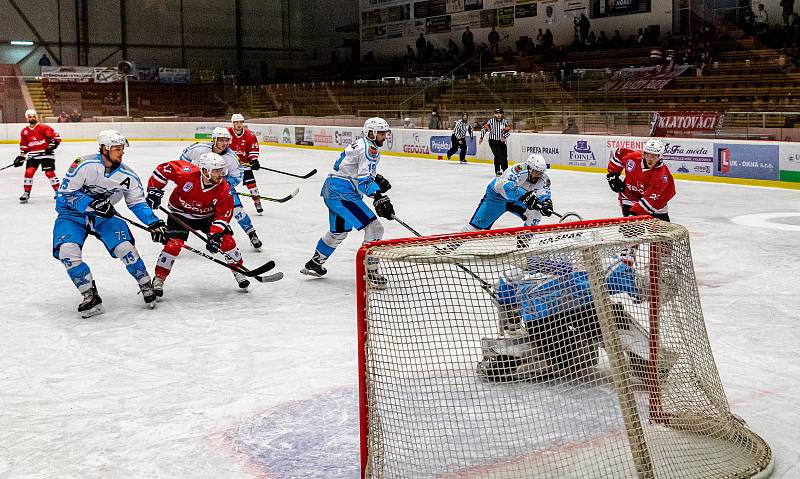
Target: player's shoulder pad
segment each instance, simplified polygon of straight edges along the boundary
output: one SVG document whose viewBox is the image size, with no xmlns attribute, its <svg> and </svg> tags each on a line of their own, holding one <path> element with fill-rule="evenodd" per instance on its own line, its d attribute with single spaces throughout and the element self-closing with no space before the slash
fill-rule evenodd
<svg viewBox="0 0 800 479">
<path fill-rule="evenodd" d="M 521 173 L 525 167 L 526 166 L 522 163 L 518 163 L 513 166 L 514 173 Z"/>
</svg>

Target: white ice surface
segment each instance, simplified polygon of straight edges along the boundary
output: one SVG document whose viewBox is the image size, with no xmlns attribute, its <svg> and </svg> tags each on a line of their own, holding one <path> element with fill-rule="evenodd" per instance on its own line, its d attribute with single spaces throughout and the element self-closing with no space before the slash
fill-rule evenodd
<svg viewBox="0 0 800 479">
<path fill-rule="evenodd" d="M 282 196 L 299 186 L 300 195 L 286 204 L 267 203 L 264 216 L 252 216 L 265 246 L 260 254 L 253 251 L 238 226 L 233 226 L 247 264 L 255 265 L 274 258 L 287 277 L 277 283 L 251 286 L 249 294 L 238 293 L 233 277 L 222 268 L 184 251 L 167 282 L 166 295 L 155 310 L 145 309 L 136 287 L 119 260 L 110 258 L 98 240 L 87 238 L 84 258 L 92 270 L 108 313 L 85 321 L 75 311 L 80 298 L 61 264 L 52 258 L 53 193 L 41 172 L 36 175 L 31 202 L 20 206 L 22 168 L 0 171 L 0 292 L 0 477 L 227 477 L 357 477 L 357 444 L 354 255 L 363 234 L 354 231 L 326 265 L 330 271 L 324 279 L 310 279 L 298 273 L 327 226 L 327 212 L 317 193 L 336 152 L 267 147 L 262 150 L 262 165 L 298 172 L 318 168 L 321 173 L 305 181 L 262 171 L 256 173 L 262 194 Z M 696 271 L 711 344 L 732 409 L 772 446 L 776 459 L 775 478 L 800 478 L 800 287 L 800 232 L 734 224 L 734 216 L 762 213 L 795 213 L 768 221 L 798 225 L 798 191 L 678 181 L 678 197 L 670 203 L 672 219 L 690 229 Z M 469 219 L 491 177 L 491 167 L 385 156 L 379 170 L 394 184 L 390 195 L 399 217 L 426 234 L 455 231 Z M 551 170 L 556 211 L 576 210 L 586 218 L 618 216 L 617 204 L 602 175 Z M 146 180 L 156 163 L 176 158 L 185 144 L 142 142 L 132 144 L 124 160 Z M 64 143 L 58 150 L 57 173 L 63 175 L 72 157 L 94 151 L 91 143 Z M 151 273 L 160 248 L 135 230 L 138 247 Z M 387 239 L 408 234 L 394 222 L 385 222 Z M 0 158 L 14 159 L 16 147 L 0 144 Z M 495 226 L 517 226 L 518 220 L 509 214 Z M 304 458 L 301 471 L 291 458 Z M 253 215 L 252 203 L 243 197 L 246 208 Z"/>
</svg>

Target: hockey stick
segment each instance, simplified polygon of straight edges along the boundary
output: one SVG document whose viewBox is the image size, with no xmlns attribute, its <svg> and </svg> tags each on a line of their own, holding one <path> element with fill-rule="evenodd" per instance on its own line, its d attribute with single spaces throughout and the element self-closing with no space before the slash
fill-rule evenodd
<svg viewBox="0 0 800 479">
<path fill-rule="evenodd" d="M 299 188 L 296 188 L 292 193 L 282 198 L 274 198 L 246 193 L 244 192 L 236 191 L 237 194 L 243 196 L 254 198 L 262 200 L 275 202 L 279 203 L 283 203 L 295 197 L 299 192 Z"/>
<path fill-rule="evenodd" d="M 317 169 L 313 169 L 305 175 L 299 175 L 279 170 L 268 168 L 263 166 L 258 169 L 274 172 L 281 174 L 298 178 L 306 179 L 312 176 L 317 173 Z"/>
<path fill-rule="evenodd" d="M 267 276 L 260 276 L 264 273 L 274 268 L 275 264 L 272 260 L 259 267 L 252 270 L 242 267 L 233 266 L 192 247 L 181 243 L 181 247 L 234 271 L 238 272 L 246 276 L 251 277 L 262 283 L 277 281 L 283 278 L 283 273 L 277 273 Z M 153 232 L 146 226 L 119 214 L 115 212 L 115 216 L 136 227 L 151 233 Z"/>
<path fill-rule="evenodd" d="M 484 290 L 491 295 L 493 299 L 498 300 L 497 294 L 494 290 L 493 286 L 485 280 L 469 269 L 461 264 L 457 262 L 453 263 L 462 270 L 467 273 L 479 282 Z M 424 236 L 421 234 L 409 225 L 396 216 L 392 218 L 416 236 L 419 237 Z"/>
<path fill-rule="evenodd" d="M 246 276 L 253 278 L 261 283 L 278 281 L 283 278 L 283 273 L 281 272 L 266 276 L 260 276 L 261 274 L 274 268 L 274 262 L 270 261 L 266 264 L 253 270 L 247 270 L 246 268 L 233 266 L 218 259 L 202 251 L 196 249 L 181 242 L 181 247 L 223 266 L 233 271 L 238 272 Z M 138 228 L 151 232 L 149 228 L 142 224 L 116 213 L 115 216 Z"/>
<path fill-rule="evenodd" d="M 583 219 L 580 215 L 574 212 L 567 212 L 562 215 L 554 211 L 551 213 L 559 218 L 560 218 L 559 223 L 563 223 L 570 219 L 574 217 L 576 222 L 577 221 L 582 221 Z"/>
<path fill-rule="evenodd" d="M 0 171 L 2 171 L 11 167 L 14 166 L 14 163 L 12 163 L 8 165 L 1 168 L 0 167 Z"/>
</svg>

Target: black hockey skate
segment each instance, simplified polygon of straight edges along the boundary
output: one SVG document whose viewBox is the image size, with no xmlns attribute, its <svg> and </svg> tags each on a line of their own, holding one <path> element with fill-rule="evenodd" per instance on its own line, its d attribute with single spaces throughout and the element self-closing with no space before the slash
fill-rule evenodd
<svg viewBox="0 0 800 479">
<path fill-rule="evenodd" d="M 241 273 L 234 271 L 233 270 L 233 274 L 238 284 L 239 288 L 246 290 L 250 283 L 249 279 L 244 275 Z"/>
<path fill-rule="evenodd" d="M 162 298 L 163 294 L 164 279 L 157 277 L 155 277 L 152 282 L 152 284 L 153 290 L 157 298 Z"/>
<path fill-rule="evenodd" d="M 316 277 L 320 277 L 324 276 L 327 272 L 326 268 L 320 263 L 311 258 L 300 271 L 303 274 Z"/>
<path fill-rule="evenodd" d="M 102 300 L 99 295 L 94 281 L 93 280 L 91 289 L 83 293 L 83 302 L 78 307 L 79 312 L 83 318 L 88 318 L 96 315 L 103 314 L 105 310 L 102 304 Z"/>
<path fill-rule="evenodd" d="M 158 296 L 151 282 L 148 282 L 144 284 L 140 284 L 140 291 L 143 297 L 145 304 L 152 309 L 155 308 L 155 302 Z"/>
<path fill-rule="evenodd" d="M 261 241 L 258 237 L 255 230 L 251 230 L 248 234 L 251 244 L 256 250 L 260 249 L 263 243 Z"/>
<path fill-rule="evenodd" d="M 19 200 L 21 204 L 27 203 L 30 197 L 30 192 L 25 191 L 19 198 Z"/>
<path fill-rule="evenodd" d="M 263 213 L 263 207 L 261 203 L 262 202 L 255 202 L 254 205 L 257 213 L 260 215 Z"/>
</svg>

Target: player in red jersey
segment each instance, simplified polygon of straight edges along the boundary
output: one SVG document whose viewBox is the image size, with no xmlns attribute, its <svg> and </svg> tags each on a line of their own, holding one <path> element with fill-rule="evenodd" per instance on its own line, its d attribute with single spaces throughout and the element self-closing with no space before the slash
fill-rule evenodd
<svg viewBox="0 0 800 479">
<path fill-rule="evenodd" d="M 611 190 L 618 193 L 623 216 L 642 215 L 649 215 L 664 221 L 670 221 L 668 213 L 668 203 L 676 194 L 673 176 L 661 159 L 666 147 L 661 139 L 650 139 L 645 143 L 642 152 L 625 148 L 618 149 L 609 161 L 607 179 Z M 624 180 L 619 177 L 624 169 Z"/>
<path fill-rule="evenodd" d="M 55 172 L 55 162 L 54 151 L 59 145 L 61 141 L 60 135 L 47 125 L 39 123 L 36 110 L 29 109 L 25 113 L 29 125 L 23 128 L 20 134 L 20 153 L 15 159 L 13 163 L 16 168 L 26 164 L 23 184 L 24 192 L 19 199 L 21 203 L 27 203 L 32 187 L 34 174 L 39 166 L 50 181 L 52 188 L 57 192 L 61 183 Z"/>
<path fill-rule="evenodd" d="M 148 182 L 147 202 L 154 211 L 159 207 L 164 194 L 164 188 L 170 180 L 176 184 L 169 198 L 168 206 L 170 211 L 190 227 L 207 233 L 208 239 L 206 249 L 213 253 L 221 251 L 229 264 L 241 266 L 243 262 L 241 253 L 236 244 L 229 226 L 234 207 L 233 199 L 228 183 L 224 181 L 226 174 L 225 160 L 216 153 L 210 152 L 202 155 L 196 165 L 180 160 L 170 161 L 157 166 Z M 153 287 L 157 296 L 162 297 L 164 282 L 181 250 L 181 245 L 188 239 L 189 231 L 170 216 L 167 222 L 167 241 L 157 261 L 153 283 Z M 240 288 L 246 289 L 250 281 L 241 273 L 233 272 Z"/>
<path fill-rule="evenodd" d="M 243 168 L 243 183 L 248 189 L 251 195 L 259 195 L 255 177 L 252 171 L 260 169 L 259 156 L 259 144 L 256 135 L 251 131 L 244 127 L 244 116 L 238 113 L 231 116 L 231 121 L 233 126 L 227 128 L 231 135 L 230 149 L 236 152 L 239 161 Z M 263 212 L 263 208 L 259 197 L 253 197 L 254 204 L 256 209 L 259 214 Z"/>
</svg>

